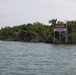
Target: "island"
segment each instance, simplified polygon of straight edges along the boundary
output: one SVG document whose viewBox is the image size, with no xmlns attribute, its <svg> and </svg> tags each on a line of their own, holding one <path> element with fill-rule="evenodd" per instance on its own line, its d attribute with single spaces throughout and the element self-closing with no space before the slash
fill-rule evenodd
<svg viewBox="0 0 76 75">
<path fill-rule="evenodd" d="M 5 26 L 7 27 L 2 27 L 0 30 L 0 40 L 14 41 L 29 42 L 40 42 L 49 43 L 53 44 L 54 42 L 53 43 L 54 37 L 54 24 L 66 24 L 62 21 L 57 21 L 57 19 L 51 19 L 53 20 L 49 20 L 49 24 L 51 25 L 46 25 L 42 23 L 38 22 L 25 24 L 13 26 L 14 27 Z M 66 22 L 67 24 L 67 44 L 75 44 L 76 42 L 76 20 L 74 21 L 73 19 L 72 21 L 68 21 Z M 55 43 L 58 43 L 65 44 L 65 36 L 66 38 L 65 33 L 66 32 L 61 32 L 61 42 L 59 42 L 59 32 L 55 32 Z"/>
</svg>

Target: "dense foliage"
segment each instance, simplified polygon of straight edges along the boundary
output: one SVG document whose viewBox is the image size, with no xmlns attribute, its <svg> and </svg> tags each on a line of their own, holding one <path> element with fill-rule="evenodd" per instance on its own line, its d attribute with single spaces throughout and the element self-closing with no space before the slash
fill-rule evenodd
<svg viewBox="0 0 76 75">
<path fill-rule="evenodd" d="M 71 20 L 73 21 L 68 21 L 66 22 L 67 26 L 67 43 L 76 43 L 76 19 L 75 21 Z M 49 24 L 50 22 L 52 26 L 55 24 L 65 24 L 65 23 L 61 21 L 57 21 L 57 19 L 51 19 L 53 20 L 49 20 Z M 66 36 L 64 31 L 63 33 L 62 31 L 61 36 L 62 43 L 65 43 L 65 38 Z M 59 42 L 59 32 L 56 32 L 56 38 Z"/>
<path fill-rule="evenodd" d="M 3 40 L 13 40 L 17 41 L 15 40 L 20 41 L 34 41 L 35 38 L 36 42 L 38 39 L 38 41 L 42 41 L 46 39 L 48 35 L 49 36 L 51 34 L 50 30 L 51 32 L 50 27 L 51 26 L 47 26 L 41 23 L 37 22 L 36 22 L 32 24 L 28 23 L 29 24 L 23 24 L 18 26 L 10 27 L 8 26 L 4 28 L 1 28 L 0 33 L 0 39 Z"/>
<path fill-rule="evenodd" d="M 32 24 L 31 23 L 25 24 L 24 24 L 17 26 L 10 27 L 8 26 L 0 29 L 0 40 L 8 40 L 19 41 L 34 42 L 44 42 L 44 40 L 50 36 L 51 37 L 53 37 L 53 32 L 54 34 L 53 29 L 53 25 L 56 24 L 63 24 L 65 23 L 61 21 L 57 21 L 57 19 L 51 19 L 53 20 L 49 20 L 50 25 L 45 25 L 39 22 L 36 22 Z M 76 43 L 76 21 L 67 21 L 67 26 L 68 32 L 67 30 L 68 37 L 69 42 L 68 40 L 69 44 L 70 43 L 74 42 L 72 43 Z M 62 32 L 61 34 L 62 38 L 62 42 L 64 42 L 65 38 L 65 32 Z M 59 40 L 59 34 L 60 33 L 56 32 L 56 39 Z"/>
</svg>

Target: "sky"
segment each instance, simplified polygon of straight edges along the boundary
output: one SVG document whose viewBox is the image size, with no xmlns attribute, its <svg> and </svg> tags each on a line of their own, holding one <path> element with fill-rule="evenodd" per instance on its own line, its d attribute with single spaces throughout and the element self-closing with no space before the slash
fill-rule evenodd
<svg viewBox="0 0 76 75">
<path fill-rule="evenodd" d="M 48 21 L 52 19 L 57 19 L 61 21 L 70 20 L 76 20 L 76 0 L 0 0 L 0 29 L 1 27 L 10 26 L 14 26 L 24 24 L 38 22 L 40 22 L 44 24 L 49 24 Z"/>
</svg>

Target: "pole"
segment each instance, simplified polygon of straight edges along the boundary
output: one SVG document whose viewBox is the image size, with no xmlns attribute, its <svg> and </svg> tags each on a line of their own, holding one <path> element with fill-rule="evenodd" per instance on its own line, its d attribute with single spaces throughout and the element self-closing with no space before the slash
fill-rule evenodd
<svg viewBox="0 0 76 75">
<path fill-rule="evenodd" d="M 66 38 L 65 43 L 67 43 L 67 32 L 66 30 L 66 35 L 65 40 Z"/>
<path fill-rule="evenodd" d="M 67 43 L 67 22 L 66 25 L 66 32 L 65 43 Z"/>
<path fill-rule="evenodd" d="M 61 43 L 61 30 L 59 33 L 59 43 Z"/>
<path fill-rule="evenodd" d="M 65 43 L 67 43 L 67 21 L 69 20 L 65 20 L 66 26 L 66 30 L 65 35 L 66 35 L 65 39 Z"/>
<path fill-rule="evenodd" d="M 54 36 L 53 43 L 55 43 L 55 30 L 54 32 Z"/>
</svg>

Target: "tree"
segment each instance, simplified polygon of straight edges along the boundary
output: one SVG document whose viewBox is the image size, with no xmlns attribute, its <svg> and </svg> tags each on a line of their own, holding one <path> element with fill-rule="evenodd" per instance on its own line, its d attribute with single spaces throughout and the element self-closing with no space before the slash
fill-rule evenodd
<svg viewBox="0 0 76 75">
<path fill-rule="evenodd" d="M 56 24 L 57 20 L 58 19 L 56 19 L 49 20 L 49 23 L 53 24 L 52 25 Z"/>
</svg>

